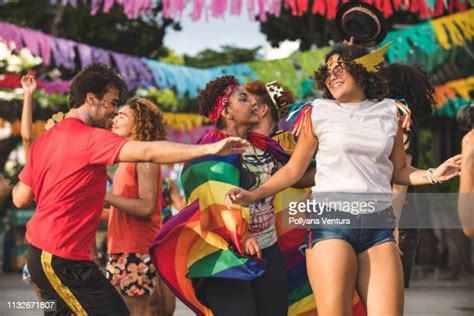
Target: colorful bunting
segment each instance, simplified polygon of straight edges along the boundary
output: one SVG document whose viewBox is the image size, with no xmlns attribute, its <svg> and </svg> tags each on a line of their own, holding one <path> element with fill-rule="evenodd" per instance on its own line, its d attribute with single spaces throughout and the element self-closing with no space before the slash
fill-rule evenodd
<svg viewBox="0 0 474 316">
<path fill-rule="evenodd" d="M 474 76 L 472 76 L 467 78 L 453 81 L 451 81 L 443 85 L 435 87 L 435 91 L 437 104 L 437 109 L 441 109 L 448 104 L 449 100 L 457 100 L 455 99 L 463 100 L 467 102 L 472 102 L 473 98 L 471 97 L 471 93 L 474 92 Z"/>
<path fill-rule="evenodd" d="M 187 95 L 192 98 L 196 98 L 200 90 L 204 88 L 206 83 L 222 75 L 229 74 L 236 76 L 241 82 L 245 82 L 249 80 L 254 80 L 258 78 L 254 71 L 247 64 L 239 64 L 201 69 L 179 65 L 166 64 L 164 63 L 148 59 L 143 59 L 143 60 L 151 71 L 152 74 L 156 83 L 160 87 L 172 88 L 176 89 L 180 97 Z"/>
<path fill-rule="evenodd" d="M 46 81 L 41 79 L 37 79 L 38 88 L 44 91 L 49 94 L 59 94 L 64 95 L 68 93 L 69 89 L 70 81 L 63 80 L 57 79 L 50 81 Z M 21 76 L 17 74 L 11 73 L 0 75 L 0 88 L 7 89 L 12 89 L 21 88 Z"/>
<path fill-rule="evenodd" d="M 174 113 L 168 112 L 164 112 L 164 117 L 167 124 L 166 129 L 168 137 L 168 140 L 181 143 L 194 144 L 207 132 L 214 127 L 211 125 L 203 125 L 206 121 L 205 118 L 197 114 Z M 33 128 L 34 132 L 33 135 L 36 139 L 45 131 L 44 127 L 46 124 L 46 120 L 36 120 L 33 124 Z M 18 120 L 12 122 L 12 135 L 16 136 L 20 135 L 20 121 Z M 0 96 L 3 98 L 8 98 L 8 95 L 3 95 L 4 93 L 0 90 Z M 12 98 L 21 99 L 21 94 L 19 95 L 12 95 Z"/>
<path fill-rule="evenodd" d="M 392 42 L 391 46 L 387 53 L 387 58 L 389 62 L 402 61 L 409 61 L 409 54 L 413 54 L 414 49 L 420 50 L 427 54 L 434 54 L 439 47 L 437 43 L 436 36 L 430 22 L 424 22 L 411 27 L 408 27 L 404 29 L 392 31 L 387 34 L 387 36 L 383 42 L 383 46 L 387 43 Z"/>
<path fill-rule="evenodd" d="M 270 61 L 255 61 L 243 64 L 230 65 L 201 69 L 179 65 L 168 64 L 148 59 L 118 53 L 72 41 L 47 35 L 37 31 L 20 27 L 0 21 L 0 38 L 8 43 L 12 42 L 17 51 L 26 48 L 41 57 L 46 65 L 53 64 L 75 71 L 74 61 L 77 56 L 82 67 L 95 62 L 112 63 L 116 65 L 131 87 L 158 87 L 162 89 L 174 89 L 181 98 L 186 97 L 195 98 L 208 81 L 225 74 L 235 75 L 242 82 L 258 79 L 265 81 L 277 80 L 283 85 L 292 90 L 297 97 L 308 96 L 314 93 L 313 84 L 308 78 L 321 63 L 330 47 L 294 54 L 289 58 Z M 467 11 L 394 31 L 389 32 L 384 42 L 394 41 L 387 54 L 388 62 L 400 61 L 417 63 L 430 72 L 445 61 L 447 57 L 454 58 L 454 48 L 471 42 L 474 35 L 474 8 Z M 50 82 L 39 80 L 39 88 L 50 94 L 64 95 L 68 91 L 69 82 L 60 80 Z M 20 87 L 18 75 L 7 75 L 0 78 L 0 86 L 7 89 L 12 89 Z M 305 2 L 285 1 L 286 6 L 295 6 L 295 10 Z M 232 4 L 233 10 L 238 10 L 236 4 Z M 173 106 L 168 109 L 179 109 Z M 273 2 L 273 8 L 278 7 Z M 464 96 L 461 100 L 468 100 Z"/>
<path fill-rule="evenodd" d="M 439 44 L 445 49 L 449 49 L 455 46 L 460 46 L 474 37 L 474 8 L 464 13 L 454 14 L 431 21 L 431 24 L 438 39 Z"/>
<path fill-rule="evenodd" d="M 20 27 L 6 22 L 0 22 L 0 40 L 14 43 L 16 52 L 25 47 L 35 55 L 40 56 L 43 60 L 45 65 L 49 65 L 54 61 L 55 66 L 62 66 L 70 70 L 75 70 L 74 58 L 78 55 L 82 67 L 86 66 L 94 62 L 102 62 L 110 64 L 112 58 L 131 88 L 135 88 L 139 86 L 145 86 L 153 84 L 153 79 L 150 72 L 143 62 L 141 58 L 124 54 L 114 52 L 68 40 L 49 35 L 27 28 Z"/>
<path fill-rule="evenodd" d="M 60 1 L 56 0 L 50 0 L 50 4 L 53 5 L 59 4 L 64 5 L 70 5 L 76 7 L 79 1 L 85 4 L 91 4 L 91 15 L 95 15 L 99 11 L 101 2 L 104 2 L 102 10 L 104 13 L 108 13 L 114 4 L 117 4 L 122 6 L 125 15 L 130 19 L 136 19 L 142 14 L 148 13 L 152 10 L 153 6 L 153 0 L 97 0 L 90 1 L 82 0 L 84 1 L 72 0 L 64 0 Z"/>
<path fill-rule="evenodd" d="M 167 127 L 180 130 L 182 131 L 186 130 L 190 130 L 204 126 L 206 124 L 210 124 L 210 121 L 205 117 L 198 114 L 178 113 L 164 112 L 164 118 L 166 122 Z"/>
<path fill-rule="evenodd" d="M 311 8 L 308 0 L 188 0 L 162 0 L 163 17 L 180 20 L 190 4 L 192 10 L 190 15 L 193 21 L 199 21 L 203 15 L 215 18 L 224 18 L 227 11 L 232 15 L 241 15 L 243 6 L 247 6 L 247 11 L 251 19 L 257 18 L 264 23 L 267 19 L 267 14 L 280 16 L 282 5 L 296 16 L 301 16 L 310 10 L 314 14 L 324 15 L 330 20 L 334 19 L 339 5 L 348 0 L 314 0 Z M 463 0 L 394 0 L 392 5 L 392 0 L 363 0 L 374 5 L 387 17 L 392 16 L 395 12 L 406 11 L 417 14 L 423 19 L 442 15 L 447 9 L 451 13 L 465 10 L 467 6 Z M 52 5 L 58 4 L 76 6 L 79 2 L 91 5 L 91 14 L 94 15 L 100 10 L 100 6 L 103 1 L 102 11 L 106 13 L 110 11 L 111 7 L 115 4 L 122 6 L 125 14 L 129 19 L 136 19 L 143 14 L 149 14 L 156 4 L 151 0 L 96 0 L 92 1 L 84 0 L 49 0 Z"/>
</svg>

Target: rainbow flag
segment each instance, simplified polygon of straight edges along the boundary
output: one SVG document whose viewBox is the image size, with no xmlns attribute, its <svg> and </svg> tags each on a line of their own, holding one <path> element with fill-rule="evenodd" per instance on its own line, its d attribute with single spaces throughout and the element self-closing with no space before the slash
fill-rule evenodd
<svg viewBox="0 0 474 316">
<path fill-rule="evenodd" d="M 198 301 L 195 294 L 192 280 L 198 283 L 200 278 L 219 277 L 247 280 L 252 280 L 264 273 L 266 262 L 256 258 L 244 256 L 241 242 L 248 225 L 249 209 L 235 204 L 230 210 L 225 206 L 224 199 L 226 193 L 232 188 L 240 186 L 241 155 L 219 156 L 210 155 L 187 163 L 182 171 L 182 181 L 189 205 L 164 225 L 150 249 L 152 259 L 161 278 L 186 305 L 198 315 L 212 315 L 211 311 Z M 303 190 L 289 189 L 277 194 L 275 198 L 275 208 L 277 231 L 279 235 L 279 246 L 283 255 L 288 274 L 289 288 L 289 315 L 317 315 L 314 299 L 306 272 L 305 259 L 300 249 L 304 242 L 304 229 L 286 229 L 283 224 L 283 215 L 288 202 L 306 198 L 308 193 Z M 279 145 L 272 139 L 258 133 L 250 133 L 248 139 L 253 146 L 269 152 L 282 163 L 286 163 L 290 158 Z M 210 131 L 201 139 L 199 143 L 212 143 L 228 136 L 217 131 Z M 360 316 L 365 315 L 365 310 L 358 297 L 354 293 L 354 315 Z"/>
</svg>

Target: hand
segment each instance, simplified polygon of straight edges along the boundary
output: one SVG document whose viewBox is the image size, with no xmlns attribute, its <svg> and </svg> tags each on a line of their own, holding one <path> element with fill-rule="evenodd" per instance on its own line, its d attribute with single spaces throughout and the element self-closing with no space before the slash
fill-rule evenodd
<svg viewBox="0 0 474 316">
<path fill-rule="evenodd" d="M 242 241 L 242 242 L 244 249 L 246 255 L 251 256 L 257 256 L 257 258 L 262 259 L 261 249 L 260 248 L 258 244 L 255 236 L 254 236 L 249 232 L 247 232 Z"/>
<path fill-rule="evenodd" d="M 343 44 L 348 45 L 353 45 L 354 43 L 354 37 L 350 37 L 349 41 L 345 40 L 344 39 Z"/>
<path fill-rule="evenodd" d="M 400 235 L 398 227 L 397 229 L 396 227 L 393 231 L 393 233 L 395 240 L 398 251 L 401 257 L 404 253 L 401 251 L 399 241 Z"/>
<path fill-rule="evenodd" d="M 218 155 L 222 155 L 241 154 L 245 151 L 245 147 L 249 144 L 247 141 L 241 138 L 237 137 L 229 137 L 222 140 L 212 144 L 210 144 L 210 154 Z"/>
<path fill-rule="evenodd" d="M 229 190 L 225 197 L 225 203 L 228 208 L 232 208 L 232 204 L 246 205 L 250 204 L 256 200 L 253 196 L 253 192 L 245 190 L 241 188 L 236 188 Z"/>
<path fill-rule="evenodd" d="M 461 170 L 462 157 L 461 155 L 457 155 L 448 159 L 435 169 L 434 174 L 439 181 L 443 182 L 449 180 L 454 177 L 459 175 Z"/>
<path fill-rule="evenodd" d="M 29 94 L 31 95 L 36 90 L 37 86 L 36 80 L 35 80 L 34 76 L 30 75 L 26 75 L 21 77 L 21 84 L 25 94 Z"/>
<path fill-rule="evenodd" d="M 104 207 L 106 207 L 110 205 L 110 203 L 111 199 L 115 196 L 110 192 L 106 192 L 104 200 Z"/>
</svg>

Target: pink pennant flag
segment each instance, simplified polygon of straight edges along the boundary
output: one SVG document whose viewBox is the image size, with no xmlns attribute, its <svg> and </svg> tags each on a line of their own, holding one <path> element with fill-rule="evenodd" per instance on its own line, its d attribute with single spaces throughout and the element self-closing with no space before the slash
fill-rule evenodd
<svg viewBox="0 0 474 316">
<path fill-rule="evenodd" d="M 259 20 L 263 22 L 265 22 L 267 19 L 266 11 L 265 4 L 266 6 L 265 0 L 260 0 L 258 1 L 259 7 Z"/>
<path fill-rule="evenodd" d="M 231 14 L 234 15 L 238 16 L 241 15 L 242 6 L 243 4 L 243 0 L 231 0 Z"/>
<path fill-rule="evenodd" d="M 191 19 L 194 21 L 198 21 L 201 17 L 204 6 L 205 5 L 204 0 L 194 0 L 193 3 L 193 7 L 191 15 Z"/>
</svg>

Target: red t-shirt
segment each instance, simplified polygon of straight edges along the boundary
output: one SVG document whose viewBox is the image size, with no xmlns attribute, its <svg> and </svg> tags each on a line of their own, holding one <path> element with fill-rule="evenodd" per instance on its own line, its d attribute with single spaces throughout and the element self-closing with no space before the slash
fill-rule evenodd
<svg viewBox="0 0 474 316">
<path fill-rule="evenodd" d="M 108 253 L 148 253 L 153 241 L 156 237 L 160 228 L 161 222 L 162 196 L 161 194 L 162 186 L 161 171 L 157 178 L 157 194 L 155 210 L 152 216 L 148 219 L 142 218 L 128 214 L 114 207 L 111 207 L 109 216 L 108 227 Z M 112 190 L 113 194 L 121 197 L 135 199 L 139 198 L 138 189 L 138 181 L 135 163 L 120 163 L 115 175 Z"/>
<path fill-rule="evenodd" d="M 26 165 L 19 176 L 21 181 L 32 188 L 36 201 L 36 210 L 27 225 L 26 238 L 33 246 L 49 252 L 59 257 L 74 260 L 91 260 L 91 248 L 95 239 L 95 232 L 100 220 L 106 189 L 106 164 L 113 164 L 121 149 L 127 140 L 107 130 L 92 127 L 75 118 L 66 118 L 47 131 L 33 143 L 28 161 Z"/>
</svg>

